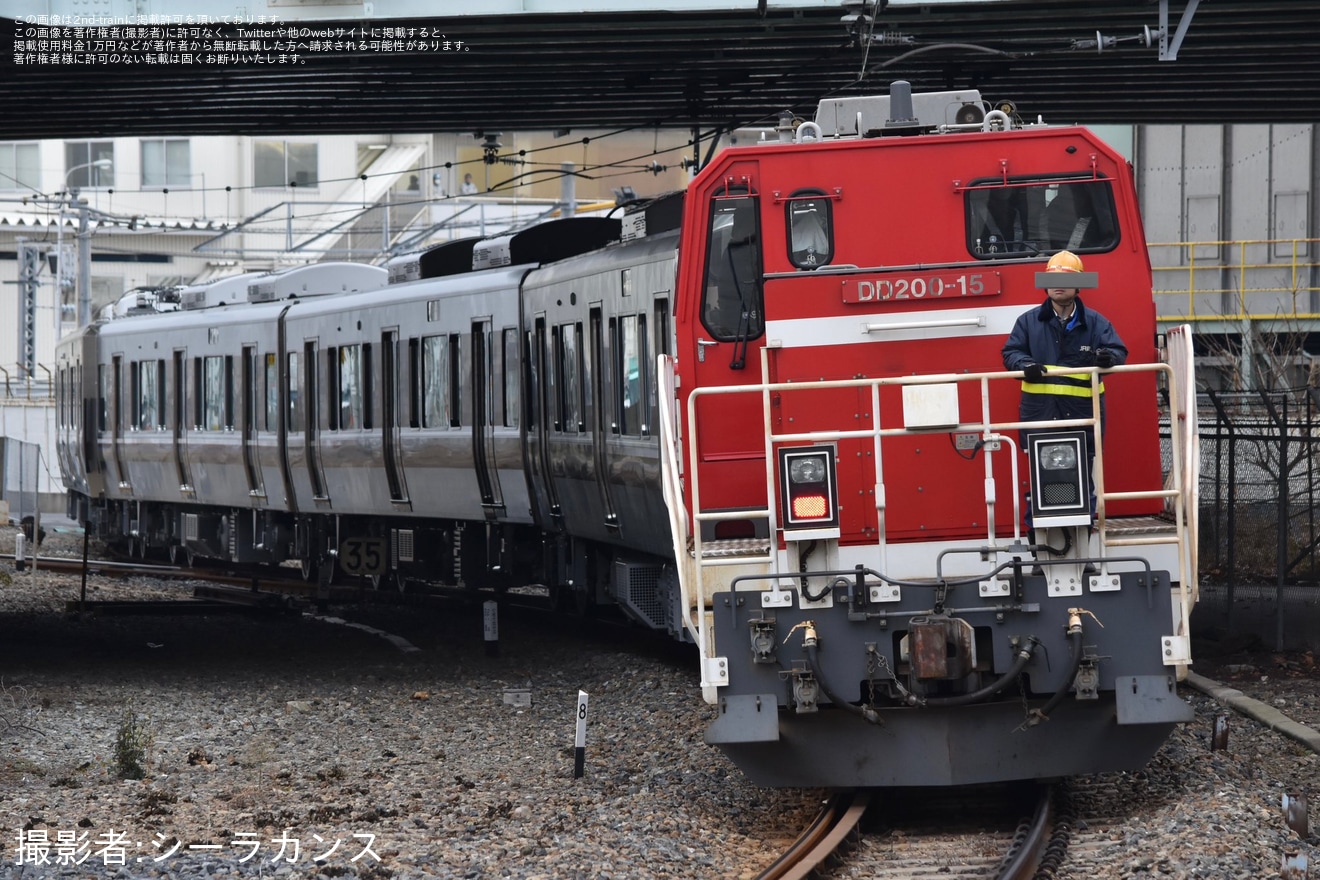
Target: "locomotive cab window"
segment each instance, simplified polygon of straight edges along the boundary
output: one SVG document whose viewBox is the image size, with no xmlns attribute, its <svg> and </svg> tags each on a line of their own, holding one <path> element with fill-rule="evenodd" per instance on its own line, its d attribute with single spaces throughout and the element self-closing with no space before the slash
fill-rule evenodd
<svg viewBox="0 0 1320 880">
<path fill-rule="evenodd" d="M 718 197 L 712 202 L 701 322 L 716 340 L 744 340 L 759 337 L 763 331 L 762 290 L 762 262 L 758 218 L 758 200 L 752 196 Z"/>
<path fill-rule="evenodd" d="M 977 259 L 998 259 L 1028 256 L 1065 249 L 1080 253 L 1111 251 L 1117 244 L 1120 236 L 1110 180 L 1053 177 L 1049 178 L 1010 178 L 1006 183 L 998 178 L 973 182 L 965 192 L 968 250 Z"/>
<path fill-rule="evenodd" d="M 788 232 L 787 246 L 790 263 L 797 268 L 810 270 L 829 263 L 833 259 L 834 245 L 831 201 L 819 190 L 804 190 L 794 193 L 786 203 L 786 225 Z"/>
</svg>

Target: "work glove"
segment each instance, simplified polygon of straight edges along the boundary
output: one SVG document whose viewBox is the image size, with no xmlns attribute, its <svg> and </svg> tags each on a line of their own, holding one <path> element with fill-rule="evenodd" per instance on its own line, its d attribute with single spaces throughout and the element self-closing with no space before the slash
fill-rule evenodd
<svg viewBox="0 0 1320 880">
<path fill-rule="evenodd" d="M 1045 368 L 1041 365 L 1036 363 L 1027 363 L 1021 368 L 1024 374 L 1024 378 L 1029 381 L 1036 382 L 1040 381 L 1046 372 Z"/>
<path fill-rule="evenodd" d="M 1107 369 L 1115 365 L 1115 357 L 1112 351 L 1105 349 L 1100 349 L 1095 352 L 1095 360 L 1096 366 L 1102 369 Z"/>
</svg>

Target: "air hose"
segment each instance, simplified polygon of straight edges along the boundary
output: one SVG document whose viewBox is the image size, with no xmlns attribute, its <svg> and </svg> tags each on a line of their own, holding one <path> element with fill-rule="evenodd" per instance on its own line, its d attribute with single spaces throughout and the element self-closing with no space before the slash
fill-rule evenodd
<svg viewBox="0 0 1320 880">
<path fill-rule="evenodd" d="M 1067 631 L 1071 653 L 1068 671 L 1063 684 L 1042 707 L 1029 712 L 1025 725 L 1031 727 L 1047 720 L 1049 715 L 1066 697 L 1069 691 L 1069 683 L 1075 680 L 1083 655 L 1083 630 L 1080 617 L 1081 609 L 1069 609 L 1069 623 Z"/>
</svg>

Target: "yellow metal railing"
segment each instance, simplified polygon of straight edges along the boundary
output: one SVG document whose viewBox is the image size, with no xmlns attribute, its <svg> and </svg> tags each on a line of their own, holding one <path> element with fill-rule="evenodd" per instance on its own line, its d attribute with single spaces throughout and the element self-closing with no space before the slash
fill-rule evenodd
<svg viewBox="0 0 1320 880">
<path fill-rule="evenodd" d="M 1159 319 L 1195 322 L 1234 320 L 1320 320 L 1320 300 L 1312 302 L 1320 292 L 1320 264 L 1317 260 L 1320 238 L 1148 243 L 1154 276 L 1154 291 Z"/>
</svg>

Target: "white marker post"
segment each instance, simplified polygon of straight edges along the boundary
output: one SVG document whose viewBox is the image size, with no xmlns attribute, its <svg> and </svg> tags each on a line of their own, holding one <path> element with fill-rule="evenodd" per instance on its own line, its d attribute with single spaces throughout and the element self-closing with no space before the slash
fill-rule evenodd
<svg viewBox="0 0 1320 880">
<path fill-rule="evenodd" d="M 588 694 L 580 689 L 576 709 L 576 726 L 574 778 L 582 778 L 584 774 L 586 734 L 586 724 L 588 701 Z"/>
<path fill-rule="evenodd" d="M 498 616 L 498 605 L 496 601 L 484 601 L 483 606 L 483 622 L 486 656 L 495 657 L 499 655 Z"/>
</svg>

